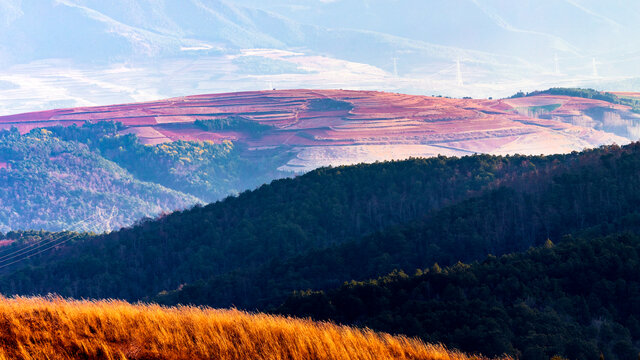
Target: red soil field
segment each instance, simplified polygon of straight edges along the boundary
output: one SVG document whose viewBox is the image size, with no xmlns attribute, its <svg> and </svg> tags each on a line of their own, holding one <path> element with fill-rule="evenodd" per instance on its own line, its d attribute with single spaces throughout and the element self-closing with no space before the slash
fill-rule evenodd
<svg viewBox="0 0 640 360">
<path fill-rule="evenodd" d="M 440 153 L 457 155 L 476 152 L 493 153 L 541 153 L 564 152 L 616 142 L 620 144 L 629 140 L 608 133 L 558 120 L 573 116 L 582 116 L 585 110 L 593 108 L 606 108 L 612 111 L 627 112 L 629 107 L 588 99 L 545 95 L 513 99 L 495 100 L 454 99 L 369 91 L 325 90 L 274 90 L 189 96 L 150 102 L 53 110 L 0 117 L 0 129 L 14 126 L 23 133 L 42 126 L 81 124 L 86 121 L 118 121 L 126 127 L 123 133 L 135 133 L 146 145 L 179 140 L 207 140 L 217 142 L 228 140 L 244 143 L 253 148 L 285 145 L 299 148 L 360 145 L 366 154 L 370 146 L 391 145 L 398 150 L 393 157 L 403 157 L 403 146 L 414 145 L 425 146 L 419 153 Z M 256 134 L 236 130 L 206 131 L 194 125 L 194 121 L 228 117 L 240 116 L 271 127 Z M 521 108 L 560 104 L 551 114 L 558 116 L 545 119 L 534 118 L 522 113 Z M 350 103 L 351 109 L 312 104 L 322 98 Z"/>
</svg>

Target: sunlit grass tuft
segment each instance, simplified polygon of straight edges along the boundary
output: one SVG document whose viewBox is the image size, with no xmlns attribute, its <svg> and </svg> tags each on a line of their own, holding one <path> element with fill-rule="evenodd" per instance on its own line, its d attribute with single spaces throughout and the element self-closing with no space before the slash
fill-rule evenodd
<svg viewBox="0 0 640 360">
<path fill-rule="evenodd" d="M 220 310 L 183 306 L 170 308 L 153 305 L 134 305 L 117 300 L 94 301 L 66 300 L 58 297 L 38 298 L 0 298 L 0 359 L 110 359 L 114 360 L 195 359 L 319 359 L 434 359 L 462 360 L 483 358 L 450 351 L 439 345 L 427 345 L 417 340 L 326 323 L 260 314 L 251 314 L 235 310 Z"/>
</svg>

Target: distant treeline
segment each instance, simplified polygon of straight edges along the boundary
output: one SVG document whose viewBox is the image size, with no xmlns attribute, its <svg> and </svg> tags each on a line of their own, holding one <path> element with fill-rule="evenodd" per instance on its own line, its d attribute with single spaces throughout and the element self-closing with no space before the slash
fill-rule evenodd
<svg viewBox="0 0 640 360">
<path fill-rule="evenodd" d="M 630 106 L 634 112 L 640 112 L 640 100 L 633 99 L 624 97 L 620 97 L 612 93 L 599 91 L 593 89 L 577 88 L 549 88 L 551 89 L 539 91 L 541 90 L 525 93 L 521 91 L 510 97 L 515 98 L 542 95 L 559 95 L 599 100 L 605 101 L 610 103 Z"/>
</svg>

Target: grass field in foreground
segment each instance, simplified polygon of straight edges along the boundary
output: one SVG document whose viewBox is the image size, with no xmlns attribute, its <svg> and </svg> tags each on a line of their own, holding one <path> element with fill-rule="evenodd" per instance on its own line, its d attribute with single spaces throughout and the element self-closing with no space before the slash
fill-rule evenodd
<svg viewBox="0 0 640 360">
<path fill-rule="evenodd" d="M 448 359 L 453 360 L 484 359 L 478 356 L 468 356 L 437 345 L 428 345 L 416 340 L 326 323 L 260 314 L 251 314 L 235 310 L 218 310 L 185 306 L 170 308 L 153 305 L 134 305 L 117 300 L 94 301 L 67 300 L 55 297 L 41 298 L 8 298 L 0 297 L 0 359 L 146 359 L 305 359 Z"/>
</svg>

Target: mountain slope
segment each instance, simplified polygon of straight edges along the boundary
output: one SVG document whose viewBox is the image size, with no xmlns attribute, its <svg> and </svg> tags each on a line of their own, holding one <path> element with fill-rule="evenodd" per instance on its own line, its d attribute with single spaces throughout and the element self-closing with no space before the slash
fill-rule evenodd
<svg viewBox="0 0 640 360">
<path fill-rule="evenodd" d="M 599 359 L 601 351 L 606 359 L 627 359 L 636 357 L 640 348 L 640 327 L 637 319 L 640 315 L 640 278 L 637 272 L 640 250 L 640 236 L 627 234 L 606 237 L 566 238 L 554 245 L 550 240 L 542 247 L 531 249 L 525 253 L 500 257 L 490 256 L 481 262 L 468 265 L 460 263 L 443 269 L 436 265 L 413 276 L 397 272 L 376 280 L 349 283 L 328 292 L 301 292 L 292 297 L 279 309 L 281 313 L 325 319 L 397 333 L 409 334 L 430 341 L 440 341 L 457 348 L 489 354 L 510 354 L 522 359 L 539 359 L 559 355 L 574 359 Z"/>
<path fill-rule="evenodd" d="M 123 230 L 99 236 L 74 236 L 70 234 L 10 233 L 2 240 L 9 244 L 0 255 L 0 290 L 6 294 L 44 294 L 52 292 L 72 297 L 146 299 L 169 303 L 191 303 L 265 310 L 281 304 L 296 289 L 328 290 L 352 279 L 361 280 L 378 277 L 396 268 L 408 271 L 433 267 L 433 274 L 442 271 L 434 262 L 445 266 L 485 259 L 487 255 L 523 251 L 536 245 L 565 246 L 558 261 L 532 252 L 507 256 L 499 269 L 491 268 L 482 274 L 463 273 L 462 283 L 445 279 L 438 283 L 443 292 L 426 301 L 445 329 L 441 333 L 418 313 L 422 309 L 418 290 L 397 291 L 400 307 L 384 301 L 386 289 L 379 298 L 383 303 L 371 307 L 386 310 L 380 314 L 363 313 L 373 295 L 335 296 L 336 305 L 322 293 L 308 293 L 300 299 L 290 300 L 283 311 L 365 323 L 385 330 L 416 334 L 470 350 L 496 354 L 504 352 L 527 359 L 547 358 L 556 354 L 579 358 L 597 357 L 602 350 L 608 357 L 627 358 L 637 343 L 635 322 L 623 319 L 636 317 L 636 273 L 619 261 L 624 254 L 633 257 L 638 230 L 640 143 L 623 146 L 609 146 L 583 152 L 549 156 L 500 156 L 478 155 L 460 158 L 435 158 L 320 169 L 292 179 L 284 179 L 204 207 L 176 213 Z M 69 240 L 74 240 L 27 259 L 29 247 Z M 593 244 L 604 257 L 593 261 L 588 249 L 581 253 L 583 244 Z M 458 314 L 449 314 L 446 299 L 462 299 Z M 481 324 L 465 310 L 478 308 L 486 322 Z M 362 307 L 352 318 L 348 318 L 351 306 Z M 631 236 L 598 237 L 628 231 Z M 13 265 L 6 258 L 24 252 Z M 404 301 L 411 322 L 395 311 L 405 310 Z M 584 295 L 592 304 L 573 303 Z M 562 279 L 555 286 L 544 277 Z M 468 266 L 457 265 L 450 271 L 465 270 Z M 593 293 L 583 293 L 602 280 Z M 534 270 L 549 265 L 547 273 Z M 485 287 L 496 286 L 495 296 Z M 586 237 L 586 243 L 572 240 Z M 523 302 L 532 310 L 516 305 Z M 493 323 L 512 324 L 505 328 Z M 568 265 L 567 274 L 558 273 Z"/>
<path fill-rule="evenodd" d="M 581 153 L 543 157 L 501 157 L 477 156 L 458 159 L 438 158 L 318 170 L 294 179 L 280 180 L 251 192 L 200 208 L 174 214 L 108 235 L 91 237 L 51 254 L 26 262 L 37 266 L 11 270 L 0 280 L 3 292 L 24 294 L 55 292 L 74 297 L 115 297 L 134 300 L 152 296 L 163 290 L 183 289 L 165 301 L 191 302 L 224 306 L 235 305 L 252 309 L 277 304 L 289 291 L 307 287 L 331 287 L 353 278 L 361 279 L 382 274 L 398 267 L 412 270 L 438 261 L 445 265 L 461 260 L 470 261 L 484 257 L 488 253 L 501 254 L 520 250 L 586 227 L 612 221 L 633 211 L 639 195 L 633 190 L 638 181 L 638 144 L 623 147 L 609 147 Z M 21 249 L 19 243 L 6 251 Z"/>
<path fill-rule="evenodd" d="M 115 298 L 135 300 L 154 295 L 163 290 L 172 290 L 182 284 L 237 270 L 242 267 L 260 266 L 271 261 L 301 254 L 313 249 L 321 249 L 355 239 L 364 234 L 407 221 L 446 204 L 466 198 L 501 176 L 531 171 L 517 162 L 505 162 L 498 158 L 467 158 L 459 160 L 440 157 L 394 163 L 383 163 L 345 168 L 323 168 L 295 178 L 278 180 L 254 190 L 209 205 L 167 215 L 162 218 L 109 234 L 87 237 L 73 246 L 63 247 L 43 258 L 28 260 L 35 267 L 19 272 L 22 279 L 13 283 L 11 272 L 0 280 L 4 293 L 42 293 L 55 292 L 65 296 Z M 46 274 L 39 280 L 27 279 L 43 270 Z M 17 243 L 4 252 L 19 250 L 24 245 Z"/>
<path fill-rule="evenodd" d="M 154 216 L 177 209 L 186 208 L 200 202 L 197 198 L 156 184 L 138 180 L 118 165 L 93 152 L 85 145 L 56 138 L 51 131 L 41 129 L 22 136 L 16 131 L 0 132 L 0 231 L 27 229 L 44 229 L 58 231 L 69 229 L 79 231 L 86 230 L 99 232 L 112 230 L 133 222 L 143 217 Z"/>
<path fill-rule="evenodd" d="M 417 268 L 423 268 L 437 262 L 445 267 L 460 261 L 472 261 L 484 258 L 488 254 L 497 255 L 525 250 L 530 247 L 540 245 L 548 238 L 555 240 L 590 227 L 601 226 L 603 235 L 614 232 L 616 222 L 635 213 L 635 203 L 640 200 L 637 190 L 640 167 L 638 143 L 621 149 L 610 147 L 582 153 L 577 156 L 561 156 L 521 159 L 502 159 L 502 164 L 522 168 L 522 173 L 508 170 L 500 175 L 487 172 L 496 178 L 485 191 L 476 192 L 468 198 L 428 212 L 412 221 L 388 227 L 382 231 L 326 249 L 316 249 L 288 258 L 279 258 L 255 269 L 246 268 L 182 286 L 176 291 L 162 294 L 155 300 L 166 303 L 192 303 L 225 306 L 233 305 L 248 308 L 267 308 L 282 302 L 291 291 L 308 288 L 325 289 L 338 286 L 343 282 L 353 279 L 362 280 L 400 269 L 410 272 Z M 479 177 L 488 173 L 475 172 Z"/>
</svg>

